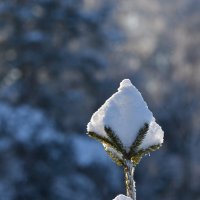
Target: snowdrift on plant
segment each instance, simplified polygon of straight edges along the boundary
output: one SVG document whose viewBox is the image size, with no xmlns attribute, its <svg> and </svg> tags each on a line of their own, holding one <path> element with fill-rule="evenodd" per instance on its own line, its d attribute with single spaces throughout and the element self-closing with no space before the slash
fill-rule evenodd
<svg viewBox="0 0 200 200">
<path fill-rule="evenodd" d="M 105 138 L 109 139 L 104 129 L 106 126 L 112 129 L 121 141 L 127 152 L 135 140 L 138 134 L 139 130 L 143 127 L 145 123 L 148 124 L 149 128 L 147 134 L 139 148 L 140 149 L 145 149 L 153 145 L 163 144 L 163 138 L 164 134 L 160 126 L 156 122 L 151 111 L 148 108 L 147 104 L 143 99 L 140 92 L 133 85 L 129 79 L 124 79 L 120 84 L 118 91 L 111 96 L 97 111 L 93 114 L 91 119 L 87 126 L 87 132 L 93 132 L 98 135 Z"/>
</svg>

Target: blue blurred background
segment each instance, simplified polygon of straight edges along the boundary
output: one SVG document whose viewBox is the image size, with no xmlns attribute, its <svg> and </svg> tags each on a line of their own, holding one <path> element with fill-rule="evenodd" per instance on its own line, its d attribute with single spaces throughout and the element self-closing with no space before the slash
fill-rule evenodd
<svg viewBox="0 0 200 200">
<path fill-rule="evenodd" d="M 0 0 L 0 200 L 110 200 L 120 193 L 125 193 L 123 170 L 116 166 L 106 154 L 100 144 L 86 136 L 86 125 L 94 111 L 114 92 L 123 78 L 130 78 L 133 83 L 141 92 L 159 123 L 165 131 L 165 143 L 161 149 L 144 158 L 136 169 L 137 195 L 139 200 L 200 200 L 200 25 L 200 4 L 198 0 L 141 0 L 137 1 L 101 0 Z"/>
</svg>

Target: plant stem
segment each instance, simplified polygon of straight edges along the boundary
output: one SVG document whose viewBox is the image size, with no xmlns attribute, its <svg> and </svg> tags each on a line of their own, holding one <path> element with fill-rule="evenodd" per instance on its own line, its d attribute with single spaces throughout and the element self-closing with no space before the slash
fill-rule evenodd
<svg viewBox="0 0 200 200">
<path fill-rule="evenodd" d="M 133 199 L 134 200 L 136 200 L 136 194 L 135 183 L 133 175 L 134 176 L 135 167 L 131 162 L 130 160 L 125 160 L 125 164 L 124 168 L 125 178 L 126 188 L 127 196 Z"/>
</svg>

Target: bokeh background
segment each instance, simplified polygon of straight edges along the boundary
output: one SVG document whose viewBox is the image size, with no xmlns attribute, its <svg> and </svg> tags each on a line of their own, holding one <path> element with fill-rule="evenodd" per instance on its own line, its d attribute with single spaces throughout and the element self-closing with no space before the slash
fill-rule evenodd
<svg viewBox="0 0 200 200">
<path fill-rule="evenodd" d="M 200 4 L 198 0 L 141 0 L 137 1 L 129 0 L 122 1 L 117 0 L 0 0 L 0 200 L 110 200 L 120 193 L 125 193 L 123 170 L 116 166 L 106 154 L 100 144 L 86 136 L 86 125 L 94 111 L 114 92 L 123 78 L 129 78 L 141 92 L 159 123 L 165 131 L 165 143 L 161 149 L 144 158 L 136 169 L 137 195 L 139 200 L 200 200 Z"/>
</svg>

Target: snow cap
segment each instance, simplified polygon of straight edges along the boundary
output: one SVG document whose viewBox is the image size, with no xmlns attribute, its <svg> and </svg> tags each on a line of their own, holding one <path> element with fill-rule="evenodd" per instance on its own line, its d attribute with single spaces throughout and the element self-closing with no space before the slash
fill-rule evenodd
<svg viewBox="0 0 200 200">
<path fill-rule="evenodd" d="M 125 79 L 120 83 L 120 87 L 118 88 L 118 92 L 114 93 L 97 111 L 93 114 L 91 119 L 87 126 L 87 132 L 93 132 L 100 136 L 108 138 L 108 137 L 104 129 L 105 126 L 111 128 L 119 138 L 126 149 L 128 151 L 131 146 L 135 140 L 137 136 L 139 131 L 144 125 L 146 123 L 150 126 L 146 136 L 143 141 L 140 148 L 147 148 L 153 145 L 161 144 L 163 142 L 163 138 L 164 134 L 160 126 L 156 123 L 152 113 L 148 108 L 147 104 L 143 99 L 140 92 L 132 84 L 129 79 Z"/>
<path fill-rule="evenodd" d="M 121 194 L 116 197 L 114 197 L 116 198 L 112 200 L 131 200 L 133 199 L 122 194 Z"/>
<path fill-rule="evenodd" d="M 120 84 L 120 86 L 118 90 L 122 90 L 121 89 L 126 87 L 133 86 L 130 80 L 128 79 L 124 79 Z"/>
</svg>

